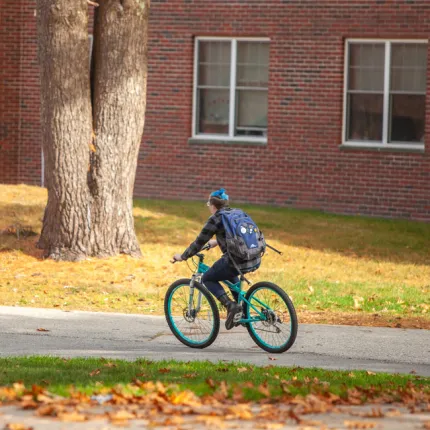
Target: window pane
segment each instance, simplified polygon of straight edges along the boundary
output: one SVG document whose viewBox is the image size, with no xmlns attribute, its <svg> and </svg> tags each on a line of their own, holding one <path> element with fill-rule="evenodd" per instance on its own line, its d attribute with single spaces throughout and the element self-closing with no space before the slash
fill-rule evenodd
<svg viewBox="0 0 430 430">
<path fill-rule="evenodd" d="M 349 46 L 349 68 L 348 87 L 350 90 L 371 91 L 383 91 L 384 87 L 384 73 L 385 51 L 385 44 L 367 44 L 351 43 Z"/>
<path fill-rule="evenodd" d="M 350 43 L 349 48 L 349 65 L 353 67 L 374 67 L 383 68 L 385 61 L 385 43 Z"/>
<path fill-rule="evenodd" d="M 228 134 L 229 130 L 229 90 L 207 89 L 198 89 L 198 108 L 197 112 L 198 118 L 198 133 L 221 134 Z"/>
<path fill-rule="evenodd" d="M 393 94 L 391 97 L 390 138 L 390 142 L 424 142 L 425 111 L 425 96 L 415 95 Z"/>
<path fill-rule="evenodd" d="M 206 64 L 199 66 L 199 86 L 206 86 L 229 87 L 230 85 L 230 65 Z"/>
<path fill-rule="evenodd" d="M 374 91 L 383 92 L 384 88 L 384 70 L 382 69 L 366 68 L 368 69 L 354 68 L 350 68 L 349 77 L 349 90 L 370 91 Z"/>
<path fill-rule="evenodd" d="M 382 141 L 383 107 L 383 95 L 375 94 L 348 94 L 348 127 L 347 136 L 348 140 Z"/>
<path fill-rule="evenodd" d="M 198 85 L 225 86 L 230 86 L 231 41 L 199 41 L 199 56 Z"/>
<path fill-rule="evenodd" d="M 391 57 L 391 91 L 400 92 L 417 92 L 426 93 L 427 58 L 427 44 L 392 44 Z"/>
<path fill-rule="evenodd" d="M 238 42 L 237 47 L 237 86 L 258 87 L 268 87 L 268 74 L 269 52 L 269 44 L 266 42 Z"/>
<path fill-rule="evenodd" d="M 227 64 L 229 64 L 231 60 L 231 41 L 199 41 L 199 62 L 202 63 Z"/>
<path fill-rule="evenodd" d="M 237 120 L 236 129 L 236 135 L 262 136 L 266 135 L 267 126 L 268 96 L 267 91 L 238 90 L 236 96 L 236 116 Z"/>
</svg>

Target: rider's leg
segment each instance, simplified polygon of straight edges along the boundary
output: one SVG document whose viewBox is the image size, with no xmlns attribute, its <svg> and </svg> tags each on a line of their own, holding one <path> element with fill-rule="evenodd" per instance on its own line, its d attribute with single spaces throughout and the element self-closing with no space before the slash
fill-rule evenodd
<svg viewBox="0 0 430 430">
<path fill-rule="evenodd" d="M 229 280 L 234 280 L 237 276 L 237 271 L 229 265 L 227 258 L 221 258 L 203 275 L 202 280 L 203 283 L 208 289 L 227 309 L 226 329 L 231 329 L 238 318 L 242 317 L 242 307 L 235 301 L 231 300 L 220 283 L 218 281 Z"/>
</svg>

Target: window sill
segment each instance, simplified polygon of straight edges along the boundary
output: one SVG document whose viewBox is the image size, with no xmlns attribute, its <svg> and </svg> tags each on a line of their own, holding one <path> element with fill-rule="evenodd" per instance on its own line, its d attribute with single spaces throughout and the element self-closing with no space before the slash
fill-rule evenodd
<svg viewBox="0 0 430 430">
<path fill-rule="evenodd" d="M 188 140 L 188 144 L 198 144 L 196 145 L 204 144 L 208 144 L 212 145 L 213 144 L 229 145 L 252 146 L 267 146 L 267 140 L 257 139 L 248 139 L 250 140 L 242 139 L 231 139 L 227 137 L 222 139 L 212 137 L 208 138 L 204 137 L 193 137 Z"/>
<path fill-rule="evenodd" d="M 379 152 L 391 152 L 414 153 L 425 153 L 425 148 L 424 144 L 386 144 L 363 142 L 346 142 L 338 146 L 342 150 L 367 150 Z"/>
</svg>

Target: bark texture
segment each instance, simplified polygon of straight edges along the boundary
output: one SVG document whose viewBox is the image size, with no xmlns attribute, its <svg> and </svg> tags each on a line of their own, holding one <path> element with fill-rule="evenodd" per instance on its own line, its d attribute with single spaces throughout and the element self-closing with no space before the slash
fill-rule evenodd
<svg viewBox="0 0 430 430">
<path fill-rule="evenodd" d="M 46 250 L 46 254 L 55 259 L 76 260 L 89 253 L 88 240 L 91 227 L 89 219 L 91 200 L 87 182 L 92 123 L 88 52 L 88 17 L 86 0 L 52 0 L 37 0 L 39 51 L 39 59 L 41 66 L 41 114 L 43 147 L 48 195 L 48 201 L 45 211 L 42 231 L 38 246 Z"/>
<path fill-rule="evenodd" d="M 149 10 L 149 0 L 100 0 L 100 7 L 96 9 L 91 75 L 90 79 L 87 0 L 38 0 L 39 55 L 41 67 L 42 118 L 48 202 L 45 212 L 42 234 L 38 246 L 45 249 L 46 256 L 63 260 L 76 260 L 91 256 L 104 257 L 124 253 L 140 257 L 140 251 L 135 232 L 132 211 L 132 199 L 139 147 L 143 132 L 146 100 L 147 52 L 147 29 Z"/>
<path fill-rule="evenodd" d="M 94 146 L 96 151 L 92 154 L 91 191 L 94 198 L 92 241 L 96 253 L 110 255 L 121 253 L 140 255 L 140 250 L 134 230 L 134 222 L 132 212 L 132 199 L 139 148 L 143 132 L 146 100 L 147 54 L 147 25 L 149 9 L 149 0 L 102 0 L 96 11 L 93 58 L 94 62 L 93 87 Z"/>
</svg>

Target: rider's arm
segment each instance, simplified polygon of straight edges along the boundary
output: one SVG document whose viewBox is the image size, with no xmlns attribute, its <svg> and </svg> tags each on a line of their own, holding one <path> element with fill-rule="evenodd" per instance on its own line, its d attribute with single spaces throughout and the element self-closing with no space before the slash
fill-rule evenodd
<svg viewBox="0 0 430 430">
<path fill-rule="evenodd" d="M 199 252 L 202 248 L 213 236 L 218 230 L 217 219 L 213 216 L 211 216 L 194 242 L 190 244 L 190 245 L 183 253 L 181 257 L 185 260 L 193 256 Z"/>
</svg>

